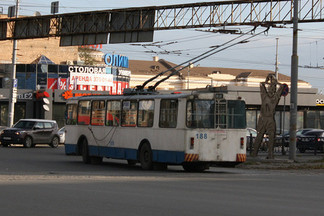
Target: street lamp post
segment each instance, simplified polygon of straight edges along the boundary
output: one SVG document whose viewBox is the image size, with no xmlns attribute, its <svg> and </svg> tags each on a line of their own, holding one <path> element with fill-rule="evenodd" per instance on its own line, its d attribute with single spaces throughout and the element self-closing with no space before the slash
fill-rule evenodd
<svg viewBox="0 0 324 216">
<path fill-rule="evenodd" d="M 17 96 L 17 89 L 16 70 L 16 58 L 17 42 L 15 38 L 13 41 L 12 66 L 11 81 L 11 88 L 9 100 L 8 122 L 8 124 L 9 128 L 10 127 L 13 125 L 14 117 L 14 107 L 16 102 Z M 18 18 L 18 12 L 19 0 L 16 0 L 15 15 L 16 18 Z"/>
<path fill-rule="evenodd" d="M 298 55 L 297 51 L 298 41 L 298 2 L 300 1 L 294 0 L 293 9 L 294 9 L 293 22 L 293 46 L 291 62 L 291 88 L 290 109 L 290 130 L 289 151 L 289 159 L 291 160 L 295 160 L 296 158 L 296 140 L 297 118 L 297 100 L 298 68 Z"/>
</svg>

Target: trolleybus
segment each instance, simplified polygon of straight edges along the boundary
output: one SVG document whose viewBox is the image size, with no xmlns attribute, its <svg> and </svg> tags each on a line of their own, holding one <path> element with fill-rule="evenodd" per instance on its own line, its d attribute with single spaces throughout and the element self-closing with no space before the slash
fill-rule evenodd
<svg viewBox="0 0 324 216">
<path fill-rule="evenodd" d="M 165 168 L 169 165 L 182 165 L 185 171 L 203 171 L 211 165 L 235 165 L 246 161 L 246 128 L 245 101 L 236 95 L 230 94 L 223 88 L 210 88 L 179 92 L 137 94 L 111 95 L 102 96 L 98 95 L 71 98 L 67 101 L 66 110 L 66 130 L 65 151 L 66 155 L 81 155 L 84 163 L 101 163 L 103 158 L 124 159 L 133 165 L 137 163 L 145 170 L 153 169 L 155 165 Z"/>
</svg>

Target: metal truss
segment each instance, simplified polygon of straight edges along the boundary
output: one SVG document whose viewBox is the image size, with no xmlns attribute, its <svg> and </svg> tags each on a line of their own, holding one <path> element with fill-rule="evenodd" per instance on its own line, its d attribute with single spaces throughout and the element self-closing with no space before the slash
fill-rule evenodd
<svg viewBox="0 0 324 216">
<path fill-rule="evenodd" d="M 227 26 L 242 25 L 258 25 L 273 26 L 277 24 L 291 24 L 293 15 L 293 0 L 249 0 L 245 1 L 240 0 L 236 1 L 215 2 L 209 3 L 199 3 L 188 5 L 179 5 L 156 8 L 155 30 L 170 29 L 194 28 L 205 27 Z M 299 0 L 299 22 L 322 22 L 324 17 L 323 4 L 323 0 Z"/>
<path fill-rule="evenodd" d="M 122 33 L 124 37 L 133 37 L 140 32 L 146 32 L 160 30 L 194 28 L 202 28 L 224 26 L 253 25 L 273 26 L 291 24 L 293 13 L 293 0 L 231 0 L 233 1 L 207 2 L 153 7 L 133 8 L 100 11 L 77 13 L 64 14 L 7 19 L 0 19 L 0 40 L 17 39 L 70 36 L 72 37 L 82 35 L 85 41 L 84 35 L 88 35 L 114 33 Z M 299 0 L 299 22 L 303 23 L 310 22 L 323 22 L 324 11 L 323 10 L 323 0 Z"/>
</svg>

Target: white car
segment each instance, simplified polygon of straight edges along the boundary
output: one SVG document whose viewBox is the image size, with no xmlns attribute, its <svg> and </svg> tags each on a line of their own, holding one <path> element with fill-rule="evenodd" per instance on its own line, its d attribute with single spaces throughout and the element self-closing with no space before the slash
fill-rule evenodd
<svg viewBox="0 0 324 216">
<path fill-rule="evenodd" d="M 58 132 L 59 137 L 60 141 L 58 141 L 62 144 L 66 143 L 65 142 L 65 129 L 63 126 Z"/>
</svg>

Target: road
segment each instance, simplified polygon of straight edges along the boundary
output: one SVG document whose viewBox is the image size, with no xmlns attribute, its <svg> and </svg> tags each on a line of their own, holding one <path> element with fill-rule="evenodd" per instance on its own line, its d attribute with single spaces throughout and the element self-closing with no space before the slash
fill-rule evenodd
<svg viewBox="0 0 324 216">
<path fill-rule="evenodd" d="M 28 149 L 18 147 L 0 148 L 0 201 L 0 214 L 8 216 L 25 215 L 41 216 L 60 215 L 106 215 L 117 216 L 130 215 L 153 216 L 228 215 L 265 215 L 310 215 L 314 216 L 323 214 L 324 193 L 324 170 L 250 170 L 234 168 L 212 168 L 204 173 L 185 173 L 180 166 L 171 166 L 167 171 L 142 171 L 139 166 L 129 166 L 123 161 L 105 159 L 102 165 L 86 165 L 82 163 L 80 157 L 72 156 L 66 156 L 62 146 L 56 149 L 45 146 Z"/>
</svg>

